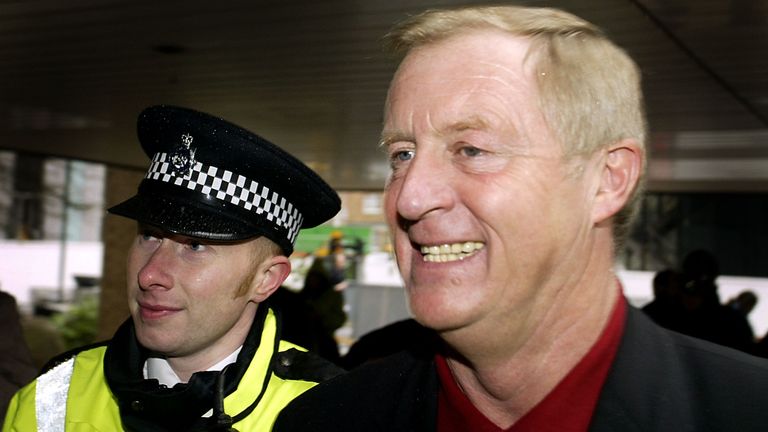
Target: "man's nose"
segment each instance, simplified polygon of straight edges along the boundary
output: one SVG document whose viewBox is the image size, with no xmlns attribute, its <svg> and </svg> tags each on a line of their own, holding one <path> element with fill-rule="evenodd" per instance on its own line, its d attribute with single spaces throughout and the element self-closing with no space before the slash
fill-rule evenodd
<svg viewBox="0 0 768 432">
<path fill-rule="evenodd" d="M 138 276 L 139 285 L 142 290 L 163 289 L 170 289 L 173 285 L 173 279 L 171 271 L 175 261 L 175 250 L 173 242 L 165 238 L 161 243 L 148 257 L 146 261 L 139 271 Z"/>
<path fill-rule="evenodd" d="M 454 203 L 449 163 L 441 159 L 438 155 L 423 153 L 417 154 L 410 163 L 402 180 L 393 192 L 397 194 L 396 206 L 399 216 L 408 221 L 414 222 L 449 209 Z"/>
</svg>

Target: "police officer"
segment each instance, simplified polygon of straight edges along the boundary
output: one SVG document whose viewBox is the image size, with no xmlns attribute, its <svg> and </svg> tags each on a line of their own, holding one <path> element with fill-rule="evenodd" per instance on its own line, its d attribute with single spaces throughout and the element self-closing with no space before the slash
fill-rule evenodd
<svg viewBox="0 0 768 432">
<path fill-rule="evenodd" d="M 269 430 L 279 410 L 291 400 L 338 370 L 280 338 L 280 322 L 273 310 L 263 303 L 282 283 L 291 271 L 289 258 L 300 227 L 314 227 L 333 217 L 340 209 L 340 198 L 321 178 L 295 158 L 263 138 L 223 120 L 193 110 L 169 106 L 153 106 L 143 111 L 138 118 L 138 138 L 152 163 L 135 196 L 108 211 L 137 221 L 137 235 L 129 251 L 127 290 L 131 315 L 110 341 L 61 356 L 56 365 L 14 396 L 2 430 L 130 430 L 134 431 Z"/>
</svg>

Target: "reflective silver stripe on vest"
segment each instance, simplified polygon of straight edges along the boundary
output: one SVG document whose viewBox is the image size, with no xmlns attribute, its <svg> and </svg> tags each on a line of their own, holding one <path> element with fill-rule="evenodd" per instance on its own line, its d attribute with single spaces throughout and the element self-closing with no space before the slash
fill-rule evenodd
<svg viewBox="0 0 768 432">
<path fill-rule="evenodd" d="M 41 432 L 65 432 L 65 426 L 66 408 L 68 391 L 74 366 L 74 357 L 58 365 L 37 379 L 35 395 L 36 419 L 38 428 L 37 430 Z"/>
</svg>

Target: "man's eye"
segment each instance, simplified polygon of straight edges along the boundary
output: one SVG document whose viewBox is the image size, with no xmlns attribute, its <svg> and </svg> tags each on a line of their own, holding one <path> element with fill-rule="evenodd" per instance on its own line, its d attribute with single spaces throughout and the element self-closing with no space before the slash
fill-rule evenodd
<svg viewBox="0 0 768 432">
<path fill-rule="evenodd" d="M 412 150 L 401 150 L 395 152 L 391 155 L 391 159 L 394 163 L 406 161 L 411 160 L 414 156 L 415 152 Z"/>
<path fill-rule="evenodd" d="M 144 231 L 140 234 L 142 242 L 143 241 L 151 241 L 159 239 L 152 232 L 148 231 Z"/>
<path fill-rule="evenodd" d="M 200 251 L 204 250 L 205 246 L 205 245 L 198 242 L 190 242 L 189 244 L 188 242 L 188 247 L 193 251 Z"/>
<path fill-rule="evenodd" d="M 478 156 L 484 152 L 480 149 L 476 147 L 470 146 L 465 146 L 460 149 L 460 152 L 465 156 L 470 157 L 474 157 Z"/>
</svg>

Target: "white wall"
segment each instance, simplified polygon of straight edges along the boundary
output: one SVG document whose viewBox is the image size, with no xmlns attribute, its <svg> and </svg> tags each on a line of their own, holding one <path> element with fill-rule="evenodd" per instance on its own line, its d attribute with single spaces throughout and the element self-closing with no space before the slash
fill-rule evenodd
<svg viewBox="0 0 768 432">
<path fill-rule="evenodd" d="M 0 289 L 14 295 L 20 307 L 27 308 L 31 306 L 31 290 L 35 288 L 58 289 L 60 285 L 60 257 L 63 250 L 60 241 L 22 241 L 0 240 Z M 74 275 L 82 275 L 100 277 L 102 272 L 103 252 L 103 245 L 99 242 L 82 242 L 70 241 L 65 244 L 65 258 L 63 285 L 65 290 L 74 290 L 75 286 Z"/>
</svg>

